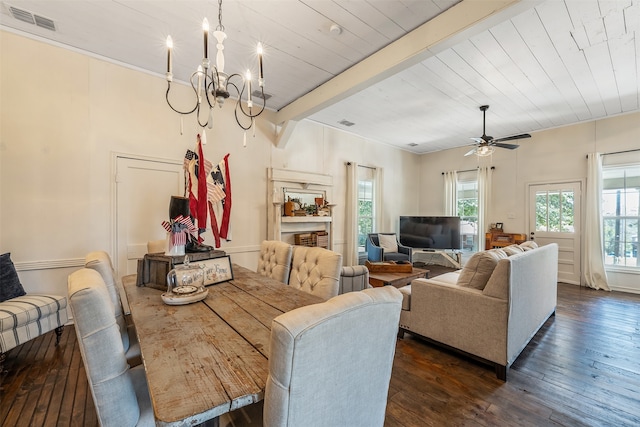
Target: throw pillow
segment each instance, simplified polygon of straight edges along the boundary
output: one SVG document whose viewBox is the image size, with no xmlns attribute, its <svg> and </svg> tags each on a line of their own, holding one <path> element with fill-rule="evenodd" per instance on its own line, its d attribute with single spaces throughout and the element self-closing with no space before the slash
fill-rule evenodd
<svg viewBox="0 0 640 427">
<path fill-rule="evenodd" d="M 398 252 L 398 247 L 396 238 L 396 234 L 378 234 L 379 246 L 383 248 L 386 253 L 393 252 Z"/>
<path fill-rule="evenodd" d="M 524 252 L 524 249 L 517 245 L 512 245 L 504 247 L 501 249 L 508 255 L 506 256 L 511 256 L 520 253 Z"/>
<path fill-rule="evenodd" d="M 539 247 L 535 241 L 526 241 L 522 243 L 521 242 L 520 247 L 525 251 L 527 251 L 532 250 Z"/>
<path fill-rule="evenodd" d="M 10 257 L 10 253 L 7 253 L 0 255 L 0 303 L 10 299 L 21 296 L 26 295 L 22 285 L 19 280 L 15 267 Z"/>
<path fill-rule="evenodd" d="M 460 274 L 457 283 L 458 286 L 467 287 L 483 290 L 487 283 L 500 259 L 506 259 L 507 255 L 502 249 L 495 249 L 476 253 L 467 261 Z"/>
</svg>

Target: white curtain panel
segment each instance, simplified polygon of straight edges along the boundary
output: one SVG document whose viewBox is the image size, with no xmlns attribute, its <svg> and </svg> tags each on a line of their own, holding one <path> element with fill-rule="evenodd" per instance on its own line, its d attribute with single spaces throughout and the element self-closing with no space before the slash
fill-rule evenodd
<svg viewBox="0 0 640 427">
<path fill-rule="evenodd" d="M 384 218 L 383 219 L 384 212 L 383 207 L 384 203 L 383 200 L 383 185 L 384 181 L 383 172 L 383 168 L 377 167 L 375 169 L 375 179 L 374 190 L 375 194 L 374 198 L 375 208 L 375 219 L 374 230 L 381 230 Z"/>
<path fill-rule="evenodd" d="M 449 216 L 457 216 L 457 171 L 451 171 L 449 172 L 444 172 L 444 215 Z"/>
<path fill-rule="evenodd" d="M 478 171 L 478 231 L 479 237 L 478 241 L 479 245 L 479 250 L 485 250 L 485 243 L 484 234 L 489 228 L 489 219 L 490 215 L 489 208 L 491 204 L 492 174 L 493 172 L 491 167 L 480 167 Z"/>
<path fill-rule="evenodd" d="M 589 153 L 587 159 L 586 206 L 583 260 L 583 273 L 586 286 L 596 289 L 610 290 L 604 265 L 603 239 L 602 220 L 602 155 L 599 153 Z"/>
<path fill-rule="evenodd" d="M 354 161 L 346 163 L 347 172 L 346 205 L 346 219 L 345 223 L 346 239 L 346 243 L 344 257 L 344 265 L 350 266 L 358 264 L 358 244 L 357 246 L 358 231 L 357 218 L 358 214 L 357 210 L 358 198 L 358 166 Z"/>
</svg>

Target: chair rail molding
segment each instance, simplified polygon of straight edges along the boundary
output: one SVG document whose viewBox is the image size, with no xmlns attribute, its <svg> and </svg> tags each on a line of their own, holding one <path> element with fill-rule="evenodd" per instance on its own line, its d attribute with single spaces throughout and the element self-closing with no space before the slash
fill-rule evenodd
<svg viewBox="0 0 640 427">
<path fill-rule="evenodd" d="M 73 258 L 69 259 L 43 260 L 16 262 L 14 264 L 17 271 L 22 271 L 43 270 L 50 269 L 67 268 L 84 267 L 85 262 L 83 258 Z"/>
</svg>

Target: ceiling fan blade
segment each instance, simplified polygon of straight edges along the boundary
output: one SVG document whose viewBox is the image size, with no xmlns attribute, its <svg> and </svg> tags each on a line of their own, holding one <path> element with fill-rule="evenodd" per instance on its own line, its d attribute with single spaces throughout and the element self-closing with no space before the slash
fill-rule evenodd
<svg viewBox="0 0 640 427">
<path fill-rule="evenodd" d="M 470 139 L 474 141 L 479 144 L 485 142 L 482 138 L 478 137 L 471 137 Z"/>
<path fill-rule="evenodd" d="M 528 138 L 532 137 L 531 136 L 530 134 L 522 134 L 518 135 L 507 137 L 496 139 L 491 142 L 498 142 L 514 140 Z"/>
<path fill-rule="evenodd" d="M 476 153 L 477 149 L 478 148 L 474 148 L 465 154 L 464 155 L 464 156 L 468 156 L 473 154 Z"/>
<path fill-rule="evenodd" d="M 491 142 L 493 143 L 489 144 L 500 148 L 513 149 L 515 149 L 519 147 L 519 145 L 515 144 L 511 144 L 497 143 Z"/>
</svg>

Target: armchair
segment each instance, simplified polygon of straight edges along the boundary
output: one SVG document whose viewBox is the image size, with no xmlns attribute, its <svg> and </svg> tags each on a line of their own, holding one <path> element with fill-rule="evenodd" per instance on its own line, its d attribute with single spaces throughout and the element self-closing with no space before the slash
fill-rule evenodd
<svg viewBox="0 0 640 427">
<path fill-rule="evenodd" d="M 398 241 L 395 233 L 369 233 L 365 245 L 368 260 L 373 262 L 390 261 L 412 261 L 412 249 L 409 247 L 401 245 Z M 383 242 L 380 241 L 380 235 L 385 236 L 383 238 Z"/>
</svg>

